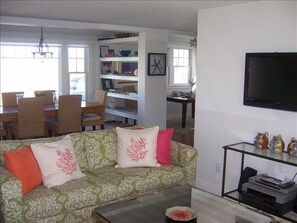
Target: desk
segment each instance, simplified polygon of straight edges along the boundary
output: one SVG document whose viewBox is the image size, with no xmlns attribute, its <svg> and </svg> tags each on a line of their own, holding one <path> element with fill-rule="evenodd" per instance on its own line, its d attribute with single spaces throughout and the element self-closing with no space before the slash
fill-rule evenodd
<svg viewBox="0 0 297 223">
<path fill-rule="evenodd" d="M 17 121 L 18 111 L 18 107 L 4 107 L 0 106 L 0 122 L 6 123 L 4 122 L 10 122 Z M 105 109 L 105 106 L 97 104 L 92 102 L 82 101 L 81 106 L 81 110 L 82 114 L 88 114 L 92 113 L 99 114 L 102 109 Z M 44 117 L 48 118 L 53 117 L 57 117 L 58 111 L 58 105 L 54 105 L 56 106 L 45 106 L 44 111 Z M 8 137 L 10 134 L 8 131 L 7 133 Z"/>
<path fill-rule="evenodd" d="M 192 117 L 194 120 L 195 110 L 195 98 L 189 98 L 177 97 L 167 96 L 167 101 L 179 103 L 183 104 L 182 105 L 182 128 L 185 128 L 186 122 L 187 106 L 188 103 L 191 103 L 192 105 Z"/>
</svg>

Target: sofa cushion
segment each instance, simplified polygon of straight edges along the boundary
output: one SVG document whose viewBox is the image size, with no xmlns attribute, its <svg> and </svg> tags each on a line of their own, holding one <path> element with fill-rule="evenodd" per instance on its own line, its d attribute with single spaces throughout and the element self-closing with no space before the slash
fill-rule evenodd
<svg viewBox="0 0 297 223">
<path fill-rule="evenodd" d="M 86 142 L 85 135 L 80 133 L 72 133 L 70 134 L 69 134 L 72 140 L 73 147 L 77 160 L 82 171 L 87 171 L 88 169 L 88 164 L 86 154 L 86 150 L 85 146 Z"/>
<path fill-rule="evenodd" d="M 53 216 L 58 216 L 59 214 L 81 209 L 87 207 L 97 206 L 101 203 L 105 204 L 111 202 L 129 197 L 131 198 L 143 193 L 150 191 L 159 190 L 167 186 L 185 183 L 185 172 L 181 167 L 170 165 L 172 166 L 163 166 L 159 168 L 151 167 L 121 168 L 114 168 L 114 166 L 103 167 L 95 170 L 90 173 L 86 173 L 86 177 L 71 181 L 62 185 L 50 188 L 49 189 L 42 185 L 27 193 L 23 200 L 25 219 L 29 222 L 34 222 L 40 219 L 44 219 Z M 64 222 L 60 218 L 60 222 Z"/>
<path fill-rule="evenodd" d="M 62 185 L 50 188 L 49 189 L 42 185 L 27 193 L 23 200 L 25 220 L 26 219 L 30 222 L 34 222 L 39 219 L 43 219 L 47 218 L 51 216 L 57 216 L 64 212 L 67 217 L 67 212 L 78 210 L 91 206 L 97 206 L 98 204 L 107 202 L 115 200 L 117 192 L 116 190 L 116 186 L 109 182 L 99 178 L 91 174 L 86 173 L 85 177 L 72 181 L 66 183 Z M 65 222 L 61 218 L 59 222 Z"/>
<path fill-rule="evenodd" d="M 41 143 L 31 144 L 31 148 L 40 168 L 42 176 L 43 183 L 47 188 L 63 184 L 69 181 L 80 178 L 84 176 L 81 171 L 79 166 L 73 149 L 71 137 L 68 135 L 61 139 L 61 140 L 48 143 Z"/>
<path fill-rule="evenodd" d="M 122 168 L 114 168 L 113 166 L 101 168 L 95 170 L 91 172 L 95 176 L 99 179 L 104 182 L 109 182 L 113 185 L 117 185 L 117 199 L 124 198 L 128 196 L 132 196 L 132 197 L 145 192 L 150 191 L 161 189 L 165 187 L 174 185 L 179 184 L 185 184 L 186 174 L 184 169 L 178 166 L 169 165 L 163 165 L 160 167 L 144 167 Z"/>
<path fill-rule="evenodd" d="M 101 167 L 113 165 L 117 164 L 116 163 L 116 158 L 117 138 L 116 133 L 114 130 L 108 129 L 110 130 L 103 130 L 105 131 L 100 130 L 94 131 L 86 131 L 83 133 L 85 136 L 86 143 L 85 144 L 86 152 L 85 152 L 88 163 L 88 171 L 91 171 Z"/>
<path fill-rule="evenodd" d="M 157 146 L 157 140 L 159 129 L 158 125 L 154 127 L 136 130 L 132 130 L 118 127 L 116 129 L 118 142 L 117 149 L 117 163 L 116 167 L 122 167 L 120 168 L 131 167 L 142 167 L 146 166 L 155 167 L 160 167 L 160 165 L 157 161 L 157 152 L 156 154 Z"/>
<path fill-rule="evenodd" d="M 37 162 L 33 154 L 30 146 L 29 145 L 23 148 L 11 151 L 4 151 L 5 164 L 7 169 L 19 180 L 21 181 L 22 185 L 22 193 L 25 194 L 42 183 L 41 173 Z"/>
</svg>

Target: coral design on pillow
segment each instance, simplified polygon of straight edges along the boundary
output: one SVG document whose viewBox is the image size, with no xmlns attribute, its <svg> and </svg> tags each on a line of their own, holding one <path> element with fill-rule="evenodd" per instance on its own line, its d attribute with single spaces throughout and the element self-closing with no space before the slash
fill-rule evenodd
<svg viewBox="0 0 297 223">
<path fill-rule="evenodd" d="M 154 127 L 137 130 L 133 130 L 117 127 L 116 126 L 117 140 L 117 157 L 116 159 L 117 163 L 116 168 L 139 167 L 158 167 L 162 166 L 157 162 L 157 155 L 156 151 L 157 147 L 157 140 L 159 129 L 158 125 Z"/>
<path fill-rule="evenodd" d="M 137 162 L 140 160 L 141 160 L 145 159 L 146 155 L 147 154 L 149 150 L 147 150 L 146 145 L 146 139 L 141 137 L 138 140 L 132 137 L 130 139 L 130 144 L 128 148 L 127 149 L 128 156 L 131 160 L 132 161 Z"/>
<path fill-rule="evenodd" d="M 59 170 L 62 172 L 66 173 L 66 175 L 72 175 L 77 169 L 77 164 L 74 158 L 74 155 L 69 148 L 65 148 L 65 151 L 62 151 L 56 150 L 58 156 L 58 160 L 56 164 Z"/>
</svg>

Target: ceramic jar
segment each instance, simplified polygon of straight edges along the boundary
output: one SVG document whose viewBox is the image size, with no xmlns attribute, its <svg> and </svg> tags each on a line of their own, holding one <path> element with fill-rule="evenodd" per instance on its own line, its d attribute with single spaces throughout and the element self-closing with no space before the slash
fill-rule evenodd
<svg viewBox="0 0 297 223">
<path fill-rule="evenodd" d="M 276 135 L 278 136 L 273 136 L 272 140 L 270 141 L 269 146 L 275 154 L 276 153 L 282 153 L 284 150 L 285 145 L 283 140 L 281 136 L 282 135 Z"/>
<path fill-rule="evenodd" d="M 268 145 L 268 132 L 264 132 L 266 133 L 257 133 L 257 135 L 254 140 L 254 145 L 255 145 L 257 149 L 266 149 Z"/>
<path fill-rule="evenodd" d="M 297 158 L 297 139 L 293 137 L 291 140 L 291 141 L 288 145 L 287 150 L 289 155 L 292 156 L 296 156 Z"/>
</svg>

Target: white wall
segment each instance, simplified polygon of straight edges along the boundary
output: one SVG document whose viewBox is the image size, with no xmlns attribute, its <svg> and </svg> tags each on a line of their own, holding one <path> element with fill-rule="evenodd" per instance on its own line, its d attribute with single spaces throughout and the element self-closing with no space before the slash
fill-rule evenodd
<svg viewBox="0 0 297 223">
<path fill-rule="evenodd" d="M 167 51 L 168 33 L 157 32 L 148 32 L 144 33 L 141 33 L 139 38 L 139 62 L 138 66 L 139 70 L 145 70 L 145 74 L 140 76 L 139 75 L 138 88 L 143 90 L 139 92 L 138 99 L 139 107 L 139 111 L 138 124 L 147 124 L 150 126 L 158 125 L 162 129 L 166 129 L 166 76 L 148 76 L 147 71 L 148 69 L 147 65 L 148 57 L 148 53 L 166 53 Z"/>
<path fill-rule="evenodd" d="M 260 1 L 198 11 L 198 55 L 197 60 L 198 66 L 197 79 L 198 87 L 195 120 L 195 146 L 199 152 L 197 180 L 198 187 L 217 194 L 221 193 L 221 185 L 223 161 L 223 151 L 222 146 L 243 141 L 252 142 L 258 132 L 268 131 L 271 137 L 277 134 L 281 134 L 287 146 L 292 136 L 297 137 L 297 113 L 277 110 L 243 106 L 244 65 L 246 52 L 265 52 L 286 51 L 290 52 L 297 51 L 297 1 Z M 290 178 L 297 172 L 297 168 L 289 168 L 283 165 L 266 162 L 253 158 L 249 158 L 246 164 L 263 172 L 270 170 L 286 175 Z M 227 158 L 230 164 L 228 168 L 227 189 L 236 189 L 239 179 L 240 157 L 233 153 Z M 216 165 L 220 165 L 220 173 L 216 172 Z"/>
</svg>

